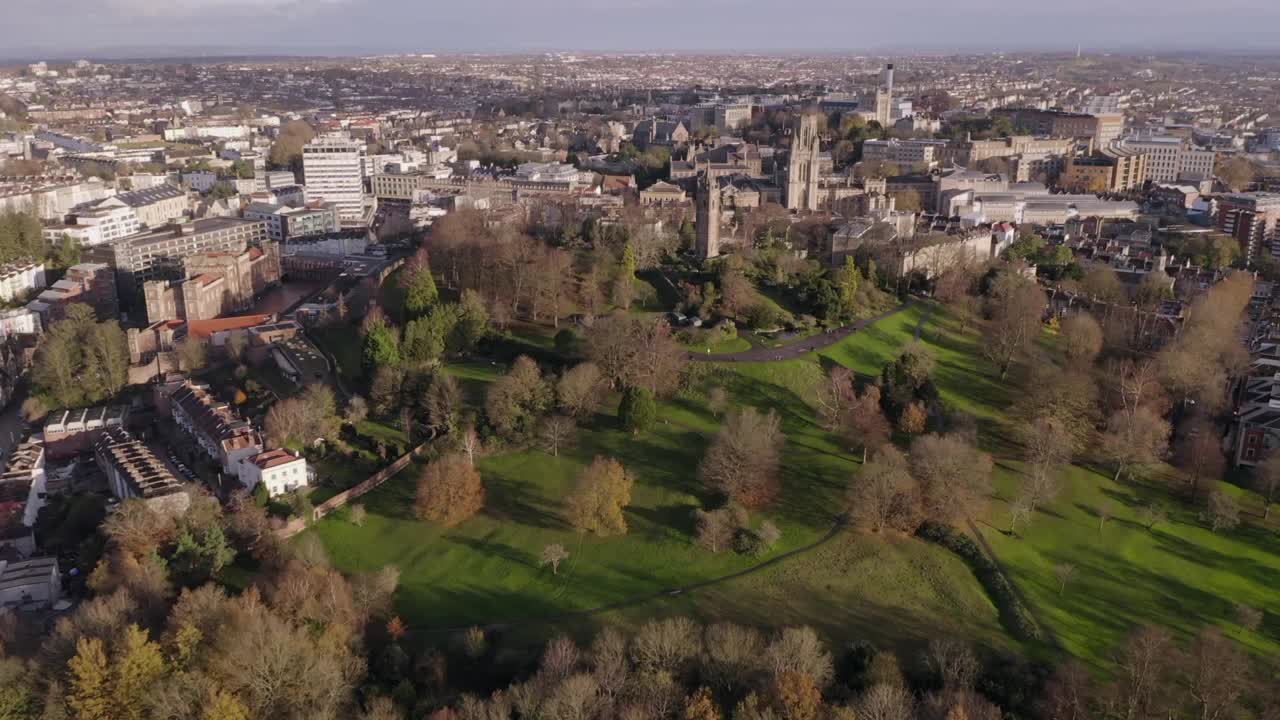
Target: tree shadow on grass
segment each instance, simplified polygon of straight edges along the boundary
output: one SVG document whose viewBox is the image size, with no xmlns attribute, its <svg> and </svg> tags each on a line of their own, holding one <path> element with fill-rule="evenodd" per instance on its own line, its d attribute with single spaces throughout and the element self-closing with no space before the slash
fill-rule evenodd
<svg viewBox="0 0 1280 720">
<path fill-rule="evenodd" d="M 536 492 L 531 483 L 499 473 L 489 472 L 484 475 L 486 490 L 485 515 L 501 521 L 511 521 L 527 526 L 548 529 L 567 529 L 568 525 L 559 514 L 559 507 Z"/>
</svg>

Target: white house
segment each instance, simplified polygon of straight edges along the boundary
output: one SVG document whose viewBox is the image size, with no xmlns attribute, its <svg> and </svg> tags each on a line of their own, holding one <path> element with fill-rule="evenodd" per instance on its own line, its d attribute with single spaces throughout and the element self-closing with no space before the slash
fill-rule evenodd
<svg viewBox="0 0 1280 720">
<path fill-rule="evenodd" d="M 270 496 L 274 497 L 309 485 L 310 471 L 305 459 L 284 449 L 273 449 L 245 459 L 239 463 L 239 479 L 246 490 L 252 491 L 259 482 L 265 483 Z"/>
</svg>

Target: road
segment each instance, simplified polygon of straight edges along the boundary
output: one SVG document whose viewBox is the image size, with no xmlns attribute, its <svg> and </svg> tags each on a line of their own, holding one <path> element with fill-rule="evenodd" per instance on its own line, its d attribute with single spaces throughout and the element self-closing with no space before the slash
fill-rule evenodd
<svg viewBox="0 0 1280 720">
<path fill-rule="evenodd" d="M 843 327 L 833 330 L 778 348 L 755 346 L 748 350 L 729 353 L 689 353 L 690 360 L 716 362 L 727 361 L 742 362 L 765 361 L 776 361 L 793 359 L 814 351 L 824 349 L 846 338 L 850 335 L 874 323 L 898 313 L 911 306 L 914 301 L 909 301 L 890 310 Z"/>
</svg>

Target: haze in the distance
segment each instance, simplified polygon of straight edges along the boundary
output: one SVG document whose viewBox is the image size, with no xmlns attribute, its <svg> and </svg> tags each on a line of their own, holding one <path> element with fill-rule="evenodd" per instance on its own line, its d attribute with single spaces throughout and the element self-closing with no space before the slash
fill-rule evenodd
<svg viewBox="0 0 1280 720">
<path fill-rule="evenodd" d="M 10 38 L 27 38 L 11 47 L 0 47 L 0 57 L 97 55 L 108 56 L 222 53 L 343 55 L 355 53 L 588 49 L 604 51 L 715 51 L 719 52 L 929 50 L 1072 50 L 1079 44 L 1091 50 L 1196 50 L 1253 51 L 1275 49 L 1280 4 L 1243 0 L 1221 0 L 1209 11 L 1202 5 L 1154 0 L 1079 0 L 1069 3 L 1028 0 L 1018 3 L 990 0 L 921 0 L 907 4 L 845 0 L 481 0 L 466 2 L 429 0 L 5 0 L 17 4 L 16 12 L 5 12 Z"/>
</svg>

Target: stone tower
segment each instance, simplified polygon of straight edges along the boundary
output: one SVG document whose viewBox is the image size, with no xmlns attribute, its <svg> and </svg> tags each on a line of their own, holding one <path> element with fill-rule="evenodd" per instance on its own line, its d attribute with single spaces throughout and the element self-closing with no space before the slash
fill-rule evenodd
<svg viewBox="0 0 1280 720">
<path fill-rule="evenodd" d="M 803 210 L 816 211 L 818 206 L 819 142 L 817 126 L 817 116 L 813 114 L 801 114 L 791 140 L 786 180 L 786 208 L 793 210 Z"/>
<path fill-rule="evenodd" d="M 698 178 L 696 206 L 696 251 L 700 261 L 719 256 L 721 213 L 719 183 L 715 178 L 704 172 Z"/>
</svg>

